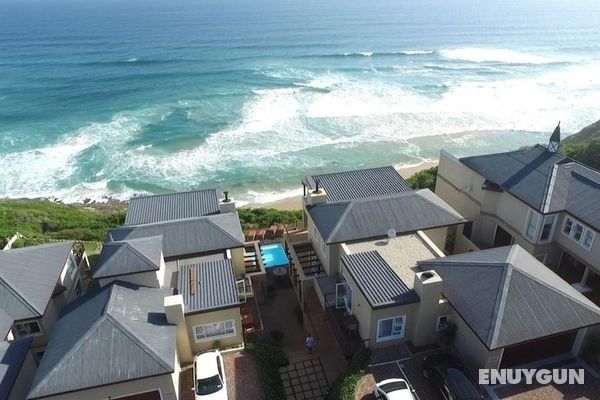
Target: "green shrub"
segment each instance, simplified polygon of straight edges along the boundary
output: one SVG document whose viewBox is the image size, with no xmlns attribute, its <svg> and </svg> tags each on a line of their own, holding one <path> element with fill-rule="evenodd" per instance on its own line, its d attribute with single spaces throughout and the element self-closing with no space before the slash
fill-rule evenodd
<svg viewBox="0 0 600 400">
<path fill-rule="evenodd" d="M 242 208 L 237 211 L 244 229 L 252 229 L 267 228 L 273 225 L 277 225 L 295 223 L 302 221 L 302 211 L 300 210 L 288 211 L 263 208 Z"/>
<path fill-rule="evenodd" d="M 436 180 L 437 178 L 438 166 L 420 171 L 410 177 L 406 179 L 407 183 L 415 190 L 420 189 L 429 189 L 433 192 L 435 190 Z"/>
<path fill-rule="evenodd" d="M 258 365 L 260 374 L 263 393 L 265 400 L 283 400 L 286 398 L 284 389 L 279 372 L 279 367 L 286 366 L 289 362 L 284 352 L 280 349 L 274 346 L 263 343 L 251 343 L 246 346 L 246 351 L 253 355 Z"/>
<path fill-rule="evenodd" d="M 366 373 L 370 356 L 370 352 L 366 349 L 360 351 L 354 355 L 348 366 L 347 370 L 343 374 L 339 376 L 333 384 L 326 400 L 354 400 L 357 386 L 360 380 Z"/>
</svg>

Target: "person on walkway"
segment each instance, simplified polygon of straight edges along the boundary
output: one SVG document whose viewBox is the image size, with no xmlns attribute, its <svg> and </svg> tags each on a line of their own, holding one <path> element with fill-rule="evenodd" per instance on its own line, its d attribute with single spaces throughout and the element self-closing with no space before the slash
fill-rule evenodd
<svg viewBox="0 0 600 400">
<path fill-rule="evenodd" d="M 315 338 L 313 337 L 311 333 L 308 333 L 307 338 L 306 336 L 305 344 L 309 353 L 312 353 L 315 342 Z"/>
</svg>

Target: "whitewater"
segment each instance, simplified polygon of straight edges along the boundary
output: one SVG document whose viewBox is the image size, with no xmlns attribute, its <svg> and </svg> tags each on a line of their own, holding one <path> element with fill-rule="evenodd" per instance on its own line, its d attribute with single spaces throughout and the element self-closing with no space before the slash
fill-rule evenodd
<svg viewBox="0 0 600 400">
<path fill-rule="evenodd" d="M 459 10 L 440 0 L 431 0 L 419 5 L 370 3 L 366 1 L 307 3 L 264 1 L 198 2 L 122 2 L 110 1 L 90 8 L 66 0 L 51 6 L 42 1 L 6 3 L 0 20 L 0 197 L 52 197 L 68 202 L 129 198 L 133 195 L 209 187 L 228 190 L 243 202 L 264 202 L 298 193 L 300 177 L 306 174 L 388 164 L 400 166 L 436 159 L 441 147 L 461 156 L 486 152 L 503 151 L 545 141 L 559 119 L 564 133 L 571 134 L 600 118 L 600 30 L 592 16 L 600 11 L 598 4 L 582 0 L 578 7 L 568 7 L 560 2 L 544 2 L 547 13 L 536 15 L 540 2 L 528 0 L 516 7 L 495 0 L 485 6 L 468 2 Z"/>
</svg>

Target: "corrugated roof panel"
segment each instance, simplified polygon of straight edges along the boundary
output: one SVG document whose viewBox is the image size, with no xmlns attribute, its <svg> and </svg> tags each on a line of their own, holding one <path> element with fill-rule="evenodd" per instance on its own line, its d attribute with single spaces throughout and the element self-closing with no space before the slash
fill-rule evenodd
<svg viewBox="0 0 600 400">
<path fill-rule="evenodd" d="M 310 189 L 314 189 L 316 180 L 318 180 L 320 187 L 325 189 L 329 202 L 343 201 L 380 196 L 404 192 L 412 190 L 411 188 L 395 169 L 391 166 L 357 170 L 326 174 L 314 175 L 305 179 Z"/>
<path fill-rule="evenodd" d="M 198 217 L 219 213 L 219 202 L 216 189 L 206 189 L 186 192 L 135 197 L 130 199 L 125 221 L 125 225 L 135 225 Z"/>
<path fill-rule="evenodd" d="M 371 252 L 358 253 L 342 256 L 341 260 L 345 267 L 352 277 L 367 300 L 374 309 L 418 302 L 419 297 L 414 290 L 409 288 L 376 251 L 369 251 Z"/>
<path fill-rule="evenodd" d="M 93 275 L 94 279 L 153 271 L 159 270 L 161 262 L 162 236 L 153 236 L 148 238 L 132 239 L 128 241 L 116 242 L 107 242 L 103 246 L 96 269 Z"/>
<path fill-rule="evenodd" d="M 179 283 L 178 292 L 184 297 L 185 309 L 186 313 L 202 312 L 217 309 L 235 306 L 239 306 L 240 302 L 236 281 L 235 270 L 230 258 L 221 260 L 215 260 L 202 263 L 197 263 L 181 266 L 179 270 Z"/>
</svg>

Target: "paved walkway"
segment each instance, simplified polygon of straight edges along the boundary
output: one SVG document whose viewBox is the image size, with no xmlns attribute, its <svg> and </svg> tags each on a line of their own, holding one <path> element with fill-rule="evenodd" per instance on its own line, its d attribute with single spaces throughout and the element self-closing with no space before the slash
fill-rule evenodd
<svg viewBox="0 0 600 400">
<path fill-rule="evenodd" d="M 286 400 L 324 399 L 327 393 L 329 388 L 323 367 L 319 358 L 312 359 L 299 362 L 280 368 L 280 374 L 285 390 Z"/>
</svg>

